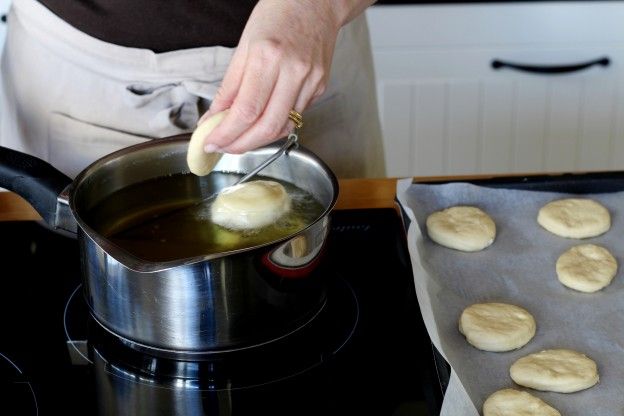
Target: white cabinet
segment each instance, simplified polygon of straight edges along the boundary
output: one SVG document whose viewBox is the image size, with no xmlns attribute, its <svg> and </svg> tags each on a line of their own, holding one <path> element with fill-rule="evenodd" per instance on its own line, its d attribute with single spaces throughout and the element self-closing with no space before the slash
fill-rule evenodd
<svg viewBox="0 0 624 416">
<path fill-rule="evenodd" d="M 4 45 L 6 32 L 6 26 L 4 22 L 0 22 L 0 55 L 1 53 Z M 9 0 L 0 0 L 0 16 L 4 15 L 8 12 L 10 5 L 11 1 Z"/>
<path fill-rule="evenodd" d="M 624 2 L 536 2 L 531 3 L 395 6 L 373 6 L 368 11 L 377 80 L 380 112 L 384 135 L 388 176 L 436 175 L 488 173 L 624 169 L 624 22 Z M 494 59 L 537 66 L 567 65 L 588 62 L 608 56 L 609 66 L 594 65 L 583 70 L 556 74 L 527 73 L 507 68 L 494 69 L 491 64 Z"/>
</svg>

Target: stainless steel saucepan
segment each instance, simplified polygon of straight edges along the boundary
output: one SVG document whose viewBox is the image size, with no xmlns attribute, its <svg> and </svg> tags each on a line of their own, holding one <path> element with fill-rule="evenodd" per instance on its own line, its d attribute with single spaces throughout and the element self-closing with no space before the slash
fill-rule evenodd
<svg viewBox="0 0 624 416">
<path fill-rule="evenodd" d="M 322 270 L 323 249 L 329 230 L 329 214 L 337 199 L 338 187 L 334 174 L 317 156 L 301 147 L 281 157 L 262 171 L 262 175 L 289 182 L 313 195 L 323 208 L 322 214 L 300 232 L 266 244 L 224 253 L 215 253 L 165 262 L 153 262 L 142 260 L 117 247 L 95 230 L 97 224 L 89 223 L 87 213 L 111 194 L 145 181 L 187 172 L 186 156 L 189 136 L 183 135 L 131 146 L 97 160 L 78 175 L 73 181 L 44 161 L 10 149 L 0 148 L 0 186 L 15 192 L 28 200 L 50 226 L 77 235 L 80 248 L 84 295 L 93 316 L 107 330 L 137 346 L 160 352 L 178 354 L 202 354 L 250 347 L 286 336 L 314 319 L 325 303 L 325 287 Z M 278 149 L 281 142 L 240 155 L 225 155 L 214 170 L 246 174 Z M 195 186 L 176 190 L 176 198 L 201 198 L 201 192 L 209 192 L 228 183 L 219 183 L 208 186 Z"/>
</svg>

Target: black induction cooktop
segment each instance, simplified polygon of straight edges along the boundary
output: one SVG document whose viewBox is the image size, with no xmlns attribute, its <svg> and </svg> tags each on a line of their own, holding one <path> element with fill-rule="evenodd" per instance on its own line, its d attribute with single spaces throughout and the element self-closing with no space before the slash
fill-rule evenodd
<svg viewBox="0 0 624 416">
<path fill-rule="evenodd" d="M 395 210 L 388 209 L 334 211 L 328 248 L 328 293 L 326 307 L 312 323 L 297 333 L 270 345 L 234 353 L 219 354 L 195 361 L 153 356 L 137 349 L 104 330 L 91 318 L 82 298 L 77 241 L 55 234 L 36 222 L 0 222 L 0 256 L 3 268 L 0 295 L 0 317 L 3 331 L 0 346 L 1 413 L 15 415 L 309 415 L 434 415 L 439 413 L 442 394 L 429 339 L 424 328 L 414 290 L 410 264 L 401 221 Z"/>
</svg>

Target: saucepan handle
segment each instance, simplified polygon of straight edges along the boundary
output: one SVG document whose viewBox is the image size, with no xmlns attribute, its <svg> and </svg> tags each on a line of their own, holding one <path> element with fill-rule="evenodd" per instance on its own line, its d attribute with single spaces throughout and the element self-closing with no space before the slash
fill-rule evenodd
<svg viewBox="0 0 624 416">
<path fill-rule="evenodd" d="M 36 157 L 17 151 L 0 146 L 0 187 L 14 192 L 28 201 L 49 225 L 56 227 L 59 212 L 59 196 L 72 181 L 71 179 L 48 163 Z"/>
</svg>

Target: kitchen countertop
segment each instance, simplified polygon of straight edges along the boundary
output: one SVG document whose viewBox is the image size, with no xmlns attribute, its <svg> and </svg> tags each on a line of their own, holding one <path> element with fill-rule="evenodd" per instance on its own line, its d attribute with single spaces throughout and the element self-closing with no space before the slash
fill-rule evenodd
<svg viewBox="0 0 624 416">
<path fill-rule="evenodd" d="M 396 184 L 397 178 L 382 178 L 378 179 L 339 179 L 339 196 L 335 209 L 394 208 L 395 204 Z M 19 196 L 11 192 L 0 192 L 0 221 L 40 220 L 41 218 L 27 202 Z M 414 182 L 436 182 L 482 179 L 504 176 L 500 175 L 441 176 L 429 177 L 415 177 Z M 526 174 L 503 175 L 506 176 L 526 176 Z"/>
<path fill-rule="evenodd" d="M 339 181 L 340 190 L 336 209 L 380 208 L 394 207 L 394 201 L 396 185 L 396 178 L 389 178 L 385 179 L 348 179 Z M 42 219 L 34 210 L 29 203 L 16 194 L 11 192 L 0 192 L 0 221 L 37 220 Z"/>
</svg>

